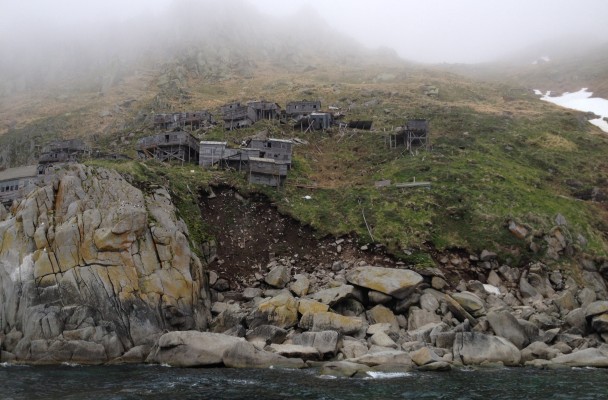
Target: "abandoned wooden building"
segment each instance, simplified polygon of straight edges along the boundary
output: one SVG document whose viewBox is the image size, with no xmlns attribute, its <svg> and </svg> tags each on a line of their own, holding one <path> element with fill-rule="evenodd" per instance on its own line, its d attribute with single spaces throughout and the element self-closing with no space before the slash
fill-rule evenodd
<svg viewBox="0 0 608 400">
<path fill-rule="evenodd" d="M 248 144 L 248 148 L 259 150 L 259 158 L 273 159 L 278 163 L 286 164 L 288 169 L 291 168 L 293 141 L 282 139 L 269 138 L 267 139 L 251 139 Z"/>
<path fill-rule="evenodd" d="M 277 119 L 280 115 L 281 111 L 281 107 L 277 103 L 265 101 L 252 101 L 247 103 L 248 111 L 248 118 L 254 123 L 261 120 L 272 120 Z"/>
<path fill-rule="evenodd" d="M 254 184 L 258 184 L 277 187 L 281 186 L 286 180 L 288 169 L 287 164 L 278 162 L 271 158 L 266 158 L 250 157 L 248 164 L 248 182 Z"/>
<path fill-rule="evenodd" d="M 40 172 L 38 165 L 31 165 L 14 168 L 10 168 L 0 172 L 0 203 L 9 206 L 15 200 L 21 199 L 34 189 L 37 183 Z"/>
<path fill-rule="evenodd" d="M 221 168 L 232 168 L 239 171 L 247 170 L 249 183 L 279 186 L 284 182 L 287 176 L 287 172 L 291 167 L 293 142 L 289 140 L 271 138 L 267 139 L 254 138 L 247 142 L 247 146 L 235 149 L 227 147 L 227 142 L 213 141 L 200 141 L 200 165 L 207 168 L 216 165 Z"/>
<path fill-rule="evenodd" d="M 80 139 L 72 139 L 68 140 L 62 140 L 51 142 L 43 148 L 39 157 L 39 164 L 43 165 L 60 163 L 75 162 L 81 161 L 85 158 L 91 156 L 91 148 Z"/>
<path fill-rule="evenodd" d="M 309 115 L 309 114 L 321 111 L 321 101 L 309 101 L 305 100 L 303 101 L 292 101 L 287 103 L 285 112 L 287 117 L 293 118 L 297 116 Z"/>
<path fill-rule="evenodd" d="M 242 128 L 250 126 L 254 122 L 249 118 L 248 111 L 248 107 L 238 102 L 233 103 L 227 104 L 221 107 L 221 111 L 224 124 L 226 130 L 230 130 Z"/>
<path fill-rule="evenodd" d="M 177 130 L 183 130 L 187 129 L 194 130 L 198 129 L 203 126 L 215 124 L 215 121 L 211 113 L 205 110 L 200 111 L 176 113 L 165 113 L 155 114 L 153 120 L 154 128 L 158 130 L 168 131 Z"/>
<path fill-rule="evenodd" d="M 199 143 L 197 139 L 189 133 L 185 132 L 168 132 L 161 134 L 141 138 L 137 143 L 137 152 L 140 159 L 156 159 L 165 162 L 190 163 L 199 164 Z"/>
<path fill-rule="evenodd" d="M 429 145 L 429 122 L 425 119 L 412 119 L 407 121 L 406 125 L 396 132 L 389 135 L 389 146 L 392 148 L 403 146 L 408 150 L 410 150 L 416 147 L 423 147 L 427 149 Z"/>
</svg>

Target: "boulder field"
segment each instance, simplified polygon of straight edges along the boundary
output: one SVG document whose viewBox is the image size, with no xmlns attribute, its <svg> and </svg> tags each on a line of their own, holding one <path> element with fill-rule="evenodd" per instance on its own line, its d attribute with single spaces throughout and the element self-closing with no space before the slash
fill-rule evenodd
<svg viewBox="0 0 608 400">
<path fill-rule="evenodd" d="M 457 366 L 608 367 L 608 293 L 604 273 L 608 266 L 581 259 L 580 275 L 538 262 L 521 269 L 499 264 L 494 253 L 485 251 L 478 256 L 448 256 L 438 262 L 439 267 L 413 270 L 397 263 L 391 267 L 372 265 L 361 259 L 349 259 L 338 251 L 330 264 L 302 265 L 302 257 L 273 256 L 244 288 L 234 282 L 238 277 L 208 272 L 190 248 L 187 226 L 177 216 L 168 191 L 154 186 L 144 193 L 110 170 L 74 165 L 61 172 L 51 184 L 38 189 L 8 209 L 0 210 L 0 361 L 45 364 L 72 362 L 85 364 L 158 363 L 179 367 L 294 368 L 318 367 L 321 374 L 356 377 L 369 371 L 445 371 Z M 466 257 L 476 261 L 475 280 L 465 280 L 453 272 L 460 264 L 462 271 L 470 271 Z"/>
<path fill-rule="evenodd" d="M 225 350 L 226 359 L 218 365 L 246 367 L 266 366 L 267 362 L 256 362 L 251 353 L 266 359 L 274 357 L 273 365 L 289 367 L 320 366 L 322 375 L 355 376 L 370 371 L 406 371 L 414 369 L 429 371 L 445 371 L 457 366 L 523 366 L 550 368 L 577 366 L 608 367 L 608 293 L 603 276 L 588 265 L 581 282 L 541 263 L 521 269 L 500 265 L 485 254 L 488 271 L 482 282 L 477 280 L 460 281 L 452 288 L 438 267 L 415 271 L 402 267 L 390 268 L 367 265 L 365 261 L 336 261 L 332 265 L 318 266 L 311 272 L 296 271 L 297 260 L 288 258 L 273 259 L 266 267 L 267 274 L 258 276 L 257 281 L 242 291 L 230 291 L 227 282 L 211 285 L 213 319 L 210 325 L 210 333 L 199 333 L 204 336 L 218 334 L 241 338 L 237 350 Z M 175 350 L 156 346 L 148 361 L 173 363 L 163 355 Z M 234 365 L 235 352 L 244 351 L 244 362 Z M 194 353 L 194 344 L 185 345 L 184 354 Z M 189 335 L 175 331 L 172 335 Z M 184 362 L 176 359 L 175 366 Z M 219 282 L 216 276 L 211 282 Z"/>
</svg>

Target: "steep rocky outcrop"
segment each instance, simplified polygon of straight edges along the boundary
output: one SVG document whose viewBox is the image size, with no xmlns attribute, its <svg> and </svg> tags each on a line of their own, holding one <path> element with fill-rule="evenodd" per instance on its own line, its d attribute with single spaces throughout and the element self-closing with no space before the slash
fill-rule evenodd
<svg viewBox="0 0 608 400">
<path fill-rule="evenodd" d="M 118 173 L 104 169 L 73 165 L 58 173 L 51 185 L 39 188 L 9 210 L 9 214 L 0 222 L 0 331 L 3 356 L 29 362 L 52 363 L 67 361 L 86 363 L 102 363 L 120 356 L 133 347 L 153 345 L 165 330 L 202 330 L 207 327 L 210 313 L 207 279 L 198 257 L 191 252 L 186 225 L 176 217 L 175 209 L 166 190 L 157 188 L 146 194 L 126 182 Z"/>
</svg>

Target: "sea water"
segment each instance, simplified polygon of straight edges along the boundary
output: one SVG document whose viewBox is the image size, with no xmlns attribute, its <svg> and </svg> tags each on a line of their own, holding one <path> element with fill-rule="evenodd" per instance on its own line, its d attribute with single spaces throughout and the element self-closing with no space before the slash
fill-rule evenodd
<svg viewBox="0 0 608 400">
<path fill-rule="evenodd" d="M 458 369 L 448 372 L 371 373 L 354 378 L 331 378 L 320 376 L 318 370 L 246 369 L 230 369 L 212 368 L 190 369 L 156 366 L 87 366 L 67 365 L 39 367 L 29 366 L 10 366 L 5 364 L 0 367 L 0 399 L 180 399 L 367 399 L 588 399 L 606 399 L 608 395 L 608 370 L 581 368 L 553 370 L 541 370 L 524 368 Z"/>
</svg>

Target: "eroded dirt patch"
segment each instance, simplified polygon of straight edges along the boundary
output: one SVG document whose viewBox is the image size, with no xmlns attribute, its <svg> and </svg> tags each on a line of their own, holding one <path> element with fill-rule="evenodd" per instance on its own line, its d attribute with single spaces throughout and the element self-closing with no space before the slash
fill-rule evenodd
<svg viewBox="0 0 608 400">
<path fill-rule="evenodd" d="M 214 197 L 203 196 L 200 206 L 202 215 L 217 243 L 217 258 L 209 266 L 210 270 L 217 272 L 219 276 L 229 279 L 231 283 L 242 287 L 255 280 L 255 274 L 265 272 L 266 265 L 274 258 L 291 258 L 294 270 L 311 272 L 317 268 L 326 268 L 337 260 L 350 262 L 362 260 L 372 265 L 383 266 L 396 266 L 395 260 L 379 249 L 361 250 L 356 238 L 350 237 L 337 238 L 333 237 L 318 238 L 313 229 L 300 223 L 288 216 L 280 214 L 264 195 L 256 195 L 245 198 L 229 187 L 214 188 Z"/>
</svg>

